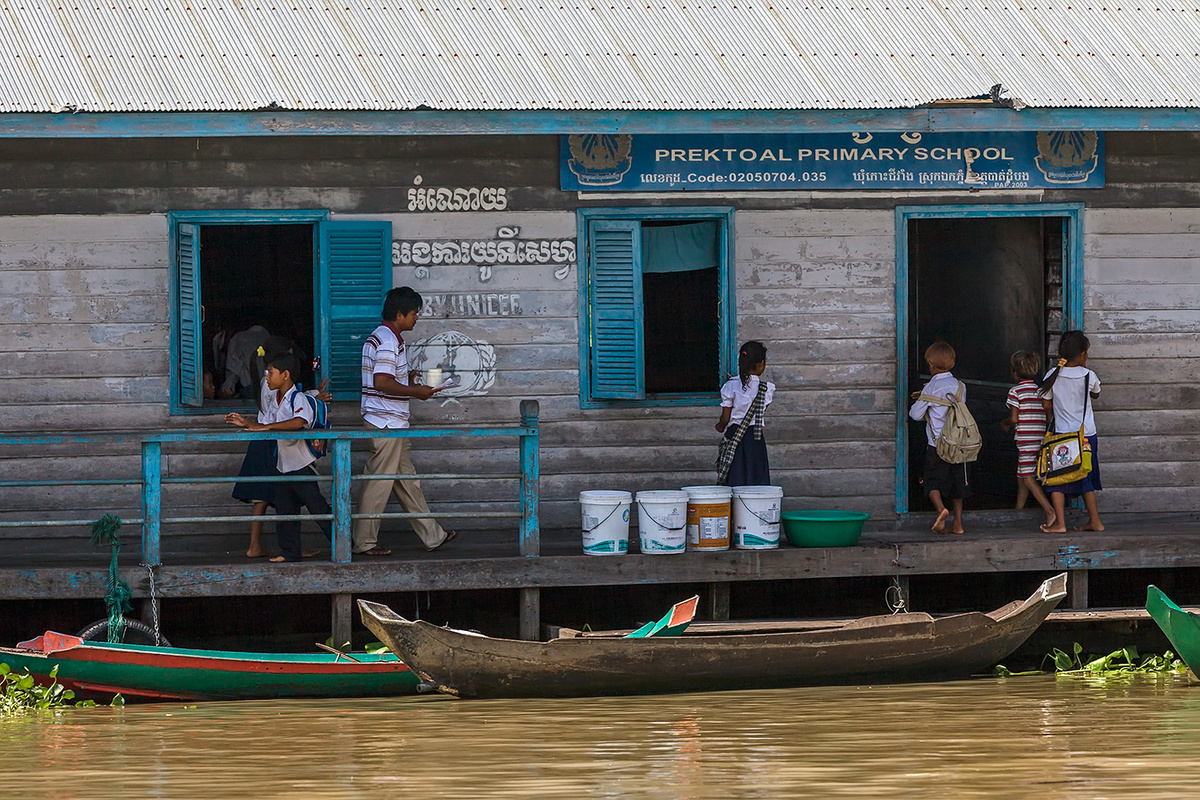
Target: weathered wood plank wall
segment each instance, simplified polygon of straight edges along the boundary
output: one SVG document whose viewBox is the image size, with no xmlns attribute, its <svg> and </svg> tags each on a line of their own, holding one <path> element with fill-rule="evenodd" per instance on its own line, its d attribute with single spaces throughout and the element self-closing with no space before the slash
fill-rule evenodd
<svg viewBox="0 0 1200 800">
<path fill-rule="evenodd" d="M 216 420 L 168 415 L 167 210 L 327 208 L 338 218 L 391 219 L 397 241 L 497 240 L 503 227 L 519 239 L 573 240 L 577 199 L 557 190 L 557 141 L 551 137 L 401 139 L 76 141 L 0 142 L 0 410 L 4 431 L 127 430 L 212 426 Z M 774 470 L 792 505 L 837 505 L 886 514 L 892 510 L 895 355 L 893 206 L 922 198 L 804 196 L 703 201 L 737 204 L 736 281 L 739 339 L 761 338 L 771 347 L 769 374 L 781 387 L 768 424 Z M 1094 342 L 1092 363 L 1106 383 L 1098 408 L 1106 467 L 1104 509 L 1196 510 L 1197 391 L 1191 376 L 1199 362 L 1200 279 L 1195 255 L 1200 233 L 1200 183 L 1193 135 L 1115 134 L 1108 138 L 1109 187 L 1095 192 L 1046 192 L 1036 201 L 1086 201 L 1085 324 Z M 413 342 L 455 330 L 495 353 L 495 379 L 484 395 L 416 407 L 415 425 L 514 421 L 524 396 L 542 400 L 543 523 L 552 526 L 575 524 L 578 491 L 589 488 L 651 489 L 709 481 L 716 438 L 714 407 L 579 409 L 577 266 L 558 264 L 499 265 L 485 278 L 476 265 L 430 266 L 427 274 L 398 258 L 394 280 L 412 285 L 431 300 Z M 0 465 L 2 478 L 135 477 L 139 463 L 132 449 L 113 446 L 80 454 L 63 446 L 8 453 Z M 3 518 L 90 517 L 110 510 L 136 517 L 138 496 L 133 489 L 98 487 L 82 490 L 8 489 L 0 497 Z M 420 446 L 417 464 L 426 471 L 507 470 L 509 451 L 462 442 Z M 470 186 L 506 188 L 504 210 L 462 212 L 409 210 L 410 190 Z M 168 449 L 166 474 L 231 474 L 241 461 L 240 449 L 213 447 L 196 452 Z M 513 494 L 506 485 L 427 485 L 437 507 L 495 508 Z M 224 489 L 171 487 L 166 494 L 173 511 L 242 513 Z M 18 547 L 81 534 L 80 530 L 0 533 Z M 930 196 L 929 202 L 995 201 L 995 196 Z M 350 403 L 334 410 L 338 424 L 355 424 L 356 409 Z M 604 205 L 666 204 L 665 200 L 620 200 Z M 239 538 L 242 525 L 229 525 L 224 533 Z"/>
</svg>

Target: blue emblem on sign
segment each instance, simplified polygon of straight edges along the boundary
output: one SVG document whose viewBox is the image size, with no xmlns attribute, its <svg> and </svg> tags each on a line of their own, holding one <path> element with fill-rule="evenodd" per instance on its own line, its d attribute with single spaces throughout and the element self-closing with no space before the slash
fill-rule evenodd
<svg viewBox="0 0 1200 800">
<path fill-rule="evenodd" d="M 583 186 L 608 186 L 620 183 L 632 165 L 632 136 L 612 134 L 578 134 L 568 136 L 569 161 L 567 166 Z"/>
<path fill-rule="evenodd" d="M 1053 132 L 1039 132 L 1037 138 L 1038 155 L 1035 159 L 1036 166 L 1050 183 L 1061 184 L 1084 183 L 1096 169 L 1098 162 L 1097 150 L 1098 140 L 1097 132 L 1091 131 L 1055 131 Z"/>
</svg>

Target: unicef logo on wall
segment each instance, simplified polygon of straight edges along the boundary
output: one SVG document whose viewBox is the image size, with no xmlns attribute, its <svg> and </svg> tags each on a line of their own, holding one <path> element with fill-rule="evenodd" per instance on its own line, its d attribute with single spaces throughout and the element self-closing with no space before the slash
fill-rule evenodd
<svg viewBox="0 0 1200 800">
<path fill-rule="evenodd" d="M 421 340 L 409 348 L 409 368 L 423 371 L 433 368 L 441 368 L 444 382 L 452 381 L 456 384 L 439 392 L 438 397 L 448 402 L 457 397 L 486 395 L 495 381 L 496 354 L 493 347 L 485 341 L 472 339 L 459 331 L 445 331 L 425 340 Z"/>
<path fill-rule="evenodd" d="M 577 134 L 568 136 L 568 145 L 571 157 L 568 162 L 568 167 L 582 184 L 593 186 L 605 186 L 619 183 L 632 166 L 632 135 L 598 134 Z"/>
<path fill-rule="evenodd" d="M 1058 132 L 1039 132 L 1037 136 L 1038 155 L 1035 159 L 1035 163 L 1048 182 L 1065 184 L 1086 182 L 1098 164 L 1097 148 L 1098 136 L 1095 131 L 1081 132 Z"/>
</svg>

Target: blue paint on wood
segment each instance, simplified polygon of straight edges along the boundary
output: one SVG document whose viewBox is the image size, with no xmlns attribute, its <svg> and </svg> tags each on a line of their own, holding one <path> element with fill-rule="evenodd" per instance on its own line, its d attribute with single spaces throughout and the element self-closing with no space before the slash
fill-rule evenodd
<svg viewBox="0 0 1200 800">
<path fill-rule="evenodd" d="M 157 442 L 145 442 L 142 446 L 142 563 L 152 566 L 160 566 L 161 476 L 161 444 Z"/>
<path fill-rule="evenodd" d="M 367 338 L 380 322 L 380 313 L 386 292 L 392 288 L 392 224 L 385 221 L 339 221 L 323 220 L 318 225 L 319 242 L 318 277 L 316 284 L 316 349 L 320 356 L 319 379 L 328 379 L 335 400 L 358 400 L 361 377 L 361 351 Z"/>
<path fill-rule="evenodd" d="M 718 314 L 719 358 L 718 388 L 725 375 L 736 373 L 737 331 L 734 248 L 735 242 L 734 208 L 726 206 L 635 208 L 607 208 L 581 209 L 577 211 L 578 242 L 584 243 L 584 251 L 579 259 L 580 397 L 581 408 L 650 407 L 715 405 L 719 400 L 719 391 L 647 395 L 644 390 L 644 357 L 641 335 L 643 315 L 640 291 L 641 282 L 637 279 L 632 303 L 636 336 L 623 354 L 624 361 L 634 364 L 635 387 L 626 391 L 621 389 L 616 377 L 604 384 L 600 372 L 617 373 L 617 353 L 602 353 L 600 359 L 608 358 L 606 364 L 595 363 L 604 332 L 597 330 L 598 315 L 606 310 L 596 296 L 597 266 L 594 237 L 596 231 L 634 230 L 628 223 L 668 220 L 716 220 L 719 224 Z M 635 238 L 633 258 L 640 260 L 640 247 Z M 640 264 L 635 264 L 637 273 L 640 279 Z"/>
<path fill-rule="evenodd" d="M 141 485 L 142 518 L 125 522 L 142 524 L 142 562 L 154 566 L 161 565 L 161 525 L 262 521 L 253 515 L 162 517 L 162 484 L 167 483 L 225 483 L 237 481 L 237 477 L 162 478 L 162 444 L 181 443 L 319 438 L 333 440 L 332 476 L 287 476 L 264 479 L 276 482 L 310 481 L 333 482 L 331 515 L 273 515 L 273 521 L 332 519 L 334 531 L 333 562 L 348 563 L 351 559 L 352 520 L 361 518 L 404 519 L 431 517 L 458 519 L 519 519 L 521 555 L 536 556 L 540 554 L 538 402 L 529 400 L 521 402 L 521 425 L 512 427 L 468 429 L 460 428 L 390 430 L 385 432 L 361 430 L 277 432 L 251 432 L 240 430 L 163 432 L 152 434 L 69 434 L 0 436 L 0 446 L 70 443 L 80 445 L 138 441 L 141 446 L 141 480 L 106 480 L 101 483 Z M 452 474 L 391 476 L 402 479 L 436 478 L 458 480 L 467 478 L 518 479 L 520 511 L 352 514 L 351 483 L 364 478 L 352 476 L 351 441 L 378 438 L 431 438 L 440 436 L 473 437 L 517 437 L 520 470 L 514 474 Z M 86 526 L 95 520 L 58 520 L 0 521 L 0 528 Z M 11 483 L 54 486 L 96 485 L 90 480 L 8 482 Z"/>
<path fill-rule="evenodd" d="M 511 135 L 593 133 L 786 133 L 859 131 L 904 132 L 1071 130 L 1125 131 L 1194 131 L 1200 128 L 1200 108 L 1027 108 L 1019 112 L 999 107 L 951 108 L 832 110 L 581 111 L 540 110 L 524 111 L 377 111 L 35 113 L 0 113 L 0 138 L 93 138 L 295 136 Z"/>
<path fill-rule="evenodd" d="M 333 529 L 332 560 L 338 563 L 348 563 L 351 559 L 352 510 L 351 499 L 351 440 L 343 438 L 334 440 L 332 446 L 332 469 L 334 482 L 332 492 Z"/>
<path fill-rule="evenodd" d="M 519 554 L 526 557 L 538 557 L 540 553 L 539 490 L 540 475 L 538 419 L 540 410 L 539 403 L 535 400 L 525 400 L 520 403 L 521 424 L 529 431 L 521 436 L 519 445 L 521 468 L 520 491 L 520 503 L 521 521 L 519 535 Z"/>
</svg>

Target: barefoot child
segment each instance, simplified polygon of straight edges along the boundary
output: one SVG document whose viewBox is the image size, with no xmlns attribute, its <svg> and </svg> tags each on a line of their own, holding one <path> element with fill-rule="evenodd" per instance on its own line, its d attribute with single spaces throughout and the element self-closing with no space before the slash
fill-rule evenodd
<svg viewBox="0 0 1200 800">
<path fill-rule="evenodd" d="M 761 378 L 766 366 L 766 347 L 761 342 L 752 340 L 744 343 L 740 349 L 738 362 L 739 376 L 726 382 L 720 391 L 722 411 L 715 430 L 725 433 L 725 439 L 732 439 L 754 403 L 762 383 Z M 769 463 L 765 439 L 763 437 L 763 415 L 760 411 L 757 416 L 749 421 L 750 427 L 743 432 L 730 465 L 726 483 L 731 486 L 770 485 Z M 775 385 L 766 381 L 762 405 L 763 410 L 772 402 Z"/>
<path fill-rule="evenodd" d="M 1006 403 L 1010 410 L 1010 417 L 1001 424 L 1007 429 L 1014 430 L 1016 446 L 1018 451 L 1016 509 L 1023 509 L 1027 500 L 1031 495 L 1046 514 L 1045 525 L 1052 526 L 1056 518 L 1055 511 L 1036 478 L 1037 459 L 1045 434 L 1047 421 L 1036 380 L 1041 373 L 1040 360 L 1037 354 L 1026 350 L 1020 350 L 1013 353 L 1010 359 L 1011 375 L 1017 384 L 1010 389 Z"/>
<path fill-rule="evenodd" d="M 283 352 L 268 356 L 265 380 L 271 392 L 263 412 L 264 422 L 252 421 L 235 412 L 226 418 L 232 424 L 250 431 L 296 431 L 311 428 L 314 421 L 311 405 L 301 397 L 291 376 L 300 374 L 300 362 L 293 353 Z M 314 480 L 274 483 L 274 504 L 278 515 L 298 515 L 302 506 L 318 516 L 331 514 L 330 507 Z M 282 477 L 315 475 L 315 457 L 303 440 L 278 440 L 277 445 L 276 468 Z M 302 558 L 299 520 L 288 520 L 275 523 L 281 555 L 271 558 L 271 562 L 298 561 Z M 329 538 L 333 534 L 330 520 L 314 520 Z"/>
<path fill-rule="evenodd" d="M 1055 520 L 1041 527 L 1045 533 L 1066 533 L 1065 507 L 1067 498 L 1082 496 L 1089 518 L 1087 523 L 1075 529 L 1081 531 L 1104 531 L 1098 511 L 1096 492 L 1102 489 L 1097 433 L 1091 402 L 1100 393 L 1100 381 L 1097 375 L 1086 367 L 1090 343 L 1082 331 L 1075 330 L 1064 333 L 1060 341 L 1058 365 L 1045 376 L 1039 385 L 1044 409 L 1052 415 L 1055 434 L 1077 432 L 1081 427 L 1091 447 L 1092 469 L 1088 475 L 1076 482 L 1046 488 L 1055 512 Z"/>
<path fill-rule="evenodd" d="M 269 403 L 272 392 L 265 379 L 266 371 L 266 359 L 277 353 L 290 352 L 302 360 L 304 356 L 297 346 L 286 337 L 269 335 L 257 352 L 253 375 L 253 392 L 257 400 L 258 413 L 257 420 L 260 424 L 266 421 L 264 411 Z M 238 477 L 267 477 L 279 475 L 275 465 L 275 445 L 273 441 L 257 440 L 249 443 Z M 261 518 L 274 503 L 274 486 L 272 482 L 258 481 L 240 481 L 233 486 L 232 497 L 252 505 L 252 515 Z M 260 558 L 269 555 L 261 541 L 263 522 L 255 519 L 250 526 L 250 542 L 245 555 L 250 558 Z M 324 382 L 319 389 L 307 392 L 326 402 L 333 398 L 326 391 Z M 225 416 L 226 422 L 231 422 L 232 413 Z M 315 551 L 307 551 L 305 556 L 315 555 Z"/>
<path fill-rule="evenodd" d="M 935 342 L 925 350 L 925 359 L 933 377 L 920 391 L 912 394 L 913 403 L 909 416 L 915 420 L 925 420 L 927 445 L 924 462 L 922 485 L 938 516 L 930 529 L 937 534 L 945 532 L 947 523 L 951 525 L 949 532 L 960 535 L 964 533 L 962 516 L 963 501 L 971 496 L 967 464 L 949 464 L 938 455 L 936 445 L 948 414 L 948 407 L 918 399 L 922 394 L 950 400 L 956 397 L 961 387 L 965 401 L 965 387 L 950 373 L 956 362 L 956 355 L 952 346 L 945 342 Z M 953 514 L 947 509 L 945 503 L 948 498 Z"/>
</svg>

